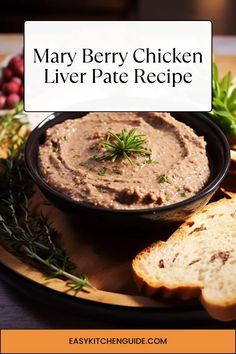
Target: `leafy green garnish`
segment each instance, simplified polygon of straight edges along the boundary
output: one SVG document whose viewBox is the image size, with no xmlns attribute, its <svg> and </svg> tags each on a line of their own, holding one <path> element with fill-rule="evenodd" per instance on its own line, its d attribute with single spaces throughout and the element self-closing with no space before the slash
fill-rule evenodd
<svg viewBox="0 0 236 354">
<path fill-rule="evenodd" d="M 143 162 L 146 164 L 157 164 L 160 163 L 156 160 L 154 160 L 150 157 Z"/>
<path fill-rule="evenodd" d="M 103 166 L 98 172 L 99 177 L 100 176 L 104 176 L 106 172 L 106 170 Z"/>
<path fill-rule="evenodd" d="M 34 191 L 32 181 L 26 170 L 24 158 L 24 148 L 27 137 L 27 130 L 24 135 L 19 135 L 19 129 L 22 125 L 19 120 L 15 120 L 15 114 L 19 114 L 20 105 L 14 113 L 9 113 L 0 120 L 0 130 L 2 143 L 6 145 L 6 158 L 0 158 L 0 233 L 1 239 L 8 249 L 15 254 L 23 258 L 25 262 L 35 265 L 48 273 L 50 277 L 59 277 L 65 279 L 74 290 L 79 290 L 83 288 L 92 287 L 86 276 L 82 274 L 73 274 L 71 271 L 75 266 L 66 254 L 64 249 L 58 243 L 58 233 L 52 226 L 49 221 L 41 212 L 35 213 L 31 213 L 30 202 L 30 198 Z"/>
<path fill-rule="evenodd" d="M 160 177 L 159 182 L 162 183 L 170 183 L 169 178 L 168 180 L 168 176 L 164 175 Z"/>
<path fill-rule="evenodd" d="M 107 139 L 100 141 L 100 145 L 104 147 L 107 151 L 102 155 L 93 157 L 94 160 L 99 161 L 106 160 L 110 160 L 114 162 L 119 158 L 124 158 L 128 160 L 130 164 L 134 164 L 131 156 L 136 154 L 140 155 L 151 156 L 151 150 L 144 147 L 144 145 L 147 141 L 146 136 L 143 134 L 137 133 L 136 129 L 132 129 L 128 131 L 124 129 L 121 134 L 117 134 L 109 130 L 107 134 Z"/>
<path fill-rule="evenodd" d="M 170 197 L 168 194 L 165 194 L 165 199 L 167 202 L 170 201 L 171 198 Z"/>
<path fill-rule="evenodd" d="M 236 135 L 236 87 L 232 89 L 233 83 L 233 77 L 231 72 L 229 72 L 221 79 L 219 78 L 218 69 L 216 63 L 213 63 L 213 106 L 212 110 L 209 114 L 212 119 L 222 130 L 226 135 Z"/>
<path fill-rule="evenodd" d="M 186 196 L 186 192 L 183 188 L 179 188 L 178 186 L 177 191 L 182 198 L 185 198 Z"/>
<path fill-rule="evenodd" d="M 89 166 L 88 162 L 81 162 L 79 165 L 83 167 L 88 167 Z"/>
<path fill-rule="evenodd" d="M 15 114 L 15 116 L 19 114 L 22 114 L 24 109 L 24 105 L 23 100 L 17 103 L 16 104 L 14 108 L 15 110 L 14 116 Z"/>
</svg>

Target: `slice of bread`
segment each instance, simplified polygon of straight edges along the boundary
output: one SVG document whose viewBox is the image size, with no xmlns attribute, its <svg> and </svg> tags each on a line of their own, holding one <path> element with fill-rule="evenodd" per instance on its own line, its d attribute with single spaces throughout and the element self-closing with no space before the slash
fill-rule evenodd
<svg viewBox="0 0 236 354">
<path fill-rule="evenodd" d="M 230 168 L 226 177 L 223 181 L 221 185 L 220 190 L 226 195 L 232 198 L 236 197 L 236 151 L 232 150 L 231 151 L 231 163 Z"/>
<path fill-rule="evenodd" d="M 133 262 L 133 267 L 135 278 L 140 289 L 150 296 L 157 295 L 164 299 L 172 299 L 188 300 L 194 298 L 199 298 L 202 304 L 211 316 L 219 320 L 227 321 L 236 319 L 236 198 L 230 199 L 222 199 L 205 207 L 202 211 L 189 219 L 165 242 L 160 241 L 152 245 L 137 255 Z"/>
</svg>

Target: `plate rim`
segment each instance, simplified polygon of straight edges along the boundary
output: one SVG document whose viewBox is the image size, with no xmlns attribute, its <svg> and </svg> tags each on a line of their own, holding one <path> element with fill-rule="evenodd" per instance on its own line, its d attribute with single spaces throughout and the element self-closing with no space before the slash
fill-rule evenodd
<svg viewBox="0 0 236 354">
<path fill-rule="evenodd" d="M 204 324 L 208 327 L 214 325 L 226 327 L 224 322 L 220 322 L 210 317 L 206 311 L 202 308 L 193 307 L 190 311 L 189 307 L 185 309 L 171 308 L 146 308 L 142 307 L 136 308 L 134 307 L 103 303 L 82 298 L 72 296 L 54 289 L 45 286 L 17 272 L 0 261 L 0 278 L 14 288 L 28 296 L 32 297 L 36 300 L 48 305 L 58 307 L 58 305 L 66 308 L 66 311 L 88 315 L 92 318 L 102 316 L 102 321 L 106 320 L 116 322 L 125 322 L 128 324 L 136 323 L 138 319 L 142 326 L 153 325 L 170 326 L 174 328 L 181 328 L 184 324 L 189 325 L 190 323 L 198 328 L 204 326 Z M 40 296 L 36 298 L 33 294 L 40 294 Z"/>
</svg>

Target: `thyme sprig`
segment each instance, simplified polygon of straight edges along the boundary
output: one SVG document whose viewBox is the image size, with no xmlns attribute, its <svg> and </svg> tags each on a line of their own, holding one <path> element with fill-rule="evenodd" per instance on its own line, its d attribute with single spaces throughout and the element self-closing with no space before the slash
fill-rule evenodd
<svg viewBox="0 0 236 354">
<path fill-rule="evenodd" d="M 102 147 L 106 148 L 106 152 L 99 156 L 94 156 L 93 159 L 97 161 L 110 160 L 114 162 L 119 158 L 124 158 L 128 160 L 130 164 L 133 164 L 132 155 L 138 155 L 151 156 L 152 151 L 144 146 L 148 140 L 144 134 L 137 133 L 136 129 L 132 129 L 128 131 L 124 128 L 120 134 L 118 134 L 109 130 L 107 134 L 107 139 L 103 140 L 99 143 Z"/>
<path fill-rule="evenodd" d="M 42 213 L 32 214 L 30 210 L 30 197 L 33 192 L 33 184 L 26 171 L 24 160 L 24 147 L 26 139 L 26 135 L 15 137 L 21 124 L 19 121 L 14 121 L 15 114 L 8 113 L 0 122 L 0 132 L 4 133 L 1 140 L 8 145 L 7 158 L 0 158 L 0 233 L 4 243 L 12 252 L 21 257 L 26 261 L 47 271 L 50 277 L 57 277 L 65 279 L 69 282 L 73 289 L 77 291 L 83 288 L 93 288 L 86 276 L 82 274 L 72 274 L 71 272 L 75 267 L 61 246 L 57 242 L 59 236 L 57 232 Z"/>
</svg>

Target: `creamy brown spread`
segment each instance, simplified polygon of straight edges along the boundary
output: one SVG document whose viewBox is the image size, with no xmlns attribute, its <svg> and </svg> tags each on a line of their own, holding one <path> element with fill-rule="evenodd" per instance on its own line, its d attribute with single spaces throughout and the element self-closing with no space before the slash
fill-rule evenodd
<svg viewBox="0 0 236 354">
<path fill-rule="evenodd" d="M 206 144 L 203 137 L 197 136 L 191 128 L 176 120 L 167 113 L 98 112 L 100 113 L 90 113 L 82 118 L 67 120 L 48 129 L 46 133 L 46 140 L 39 150 L 39 166 L 44 179 L 52 187 L 70 197 L 74 200 L 98 206 L 117 209 L 138 209 L 162 206 L 172 204 L 188 198 L 194 195 L 204 187 L 210 176 L 209 162 L 206 153 Z M 146 135 L 145 148 L 151 149 L 151 157 L 139 154 L 132 156 L 132 165 L 126 158 L 118 157 L 114 162 L 110 160 L 97 161 L 93 156 L 99 156 L 107 150 L 99 143 L 107 137 L 107 133 L 110 129 L 120 135 L 123 129 L 128 131 L 134 128 L 138 133 Z"/>
</svg>

